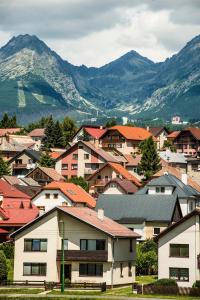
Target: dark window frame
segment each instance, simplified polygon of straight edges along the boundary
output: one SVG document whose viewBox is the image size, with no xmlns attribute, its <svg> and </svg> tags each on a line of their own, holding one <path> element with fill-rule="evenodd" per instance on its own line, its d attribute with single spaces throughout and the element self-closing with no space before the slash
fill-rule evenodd
<svg viewBox="0 0 200 300">
<path fill-rule="evenodd" d="M 93 251 L 97 251 L 101 250 L 105 251 L 106 249 L 106 239 L 80 239 L 80 250 L 83 251 L 92 251 L 90 250 L 88 250 L 88 241 L 96 241 L 96 250 L 92 250 Z M 97 243 L 100 241 L 104 243 L 104 249 L 97 249 Z M 83 250 L 81 245 L 83 242 L 84 240 L 86 244 L 86 248 L 87 249 Z"/>
<path fill-rule="evenodd" d="M 176 281 L 181 282 L 189 282 L 189 268 L 182 268 L 174 267 L 170 267 L 169 270 L 169 278 L 171 278 L 174 276 L 171 276 L 171 272 L 172 270 L 175 271 L 175 270 L 177 271 L 177 275 L 178 279 L 175 279 Z M 186 280 L 182 280 L 180 279 L 181 275 L 181 271 L 184 270 L 184 271 L 187 270 L 188 274 L 188 279 Z"/>
<path fill-rule="evenodd" d="M 189 258 L 189 244 L 169 244 L 169 257 L 185 258 Z M 183 249 L 183 245 L 185 249 L 186 247 L 188 251 L 188 255 L 181 255 L 181 245 Z M 177 255 L 173 255 L 172 252 L 172 245 L 173 247 L 177 246 L 175 247 L 179 250 L 179 254 Z"/>
<path fill-rule="evenodd" d="M 24 252 L 47 252 L 47 247 L 48 239 L 42 239 L 34 238 L 36 239 L 32 238 L 33 239 L 29 238 L 25 238 L 27 239 L 24 239 Z M 33 241 L 38 241 L 40 242 L 39 246 L 40 250 L 32 250 L 33 248 Z M 31 241 L 31 250 L 26 250 L 25 243 L 27 241 Z M 41 250 L 41 241 L 44 241 L 42 242 L 46 241 L 46 250 Z"/>
<path fill-rule="evenodd" d="M 47 263 L 29 262 L 31 263 L 27 262 L 24 262 L 23 265 L 23 276 L 46 276 L 47 274 Z M 31 273 L 30 274 L 26 274 L 24 271 L 25 264 L 26 266 L 29 265 L 30 265 L 31 271 Z M 39 273 L 37 274 L 33 274 L 32 270 L 33 266 L 39 266 Z M 45 271 L 42 275 L 41 272 L 42 274 L 41 270 L 42 272 L 42 267 L 45 267 Z"/>
<path fill-rule="evenodd" d="M 103 263 L 79 263 L 79 277 L 103 277 Z M 94 274 L 93 274 L 89 272 L 89 268 L 92 268 L 90 267 L 94 267 Z M 84 275 L 83 273 L 81 269 L 81 268 L 85 268 L 86 273 Z M 100 269 L 98 271 L 97 267 L 97 265 Z M 100 271 L 100 274 L 97 272 Z"/>
</svg>

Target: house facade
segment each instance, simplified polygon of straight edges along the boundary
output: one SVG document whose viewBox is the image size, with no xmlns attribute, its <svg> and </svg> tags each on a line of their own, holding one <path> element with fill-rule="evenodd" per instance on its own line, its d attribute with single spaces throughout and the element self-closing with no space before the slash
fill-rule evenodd
<svg viewBox="0 0 200 300">
<path fill-rule="evenodd" d="M 86 206 L 91 208 L 95 208 L 96 202 L 93 197 L 89 195 L 86 191 L 79 186 L 72 183 L 66 182 L 52 182 L 47 185 L 38 193 L 32 198 L 32 202 L 40 211 L 40 213 L 46 212 L 53 208 L 57 206 L 82 206 L 82 207 Z"/>
<path fill-rule="evenodd" d="M 199 153 L 200 149 L 200 128 L 188 128 L 186 129 L 181 131 L 176 137 L 173 142 L 173 143 L 177 150 L 177 152 L 180 152 L 190 156 L 195 156 Z"/>
<path fill-rule="evenodd" d="M 37 219 L 12 235 L 15 241 L 14 276 L 14 280 L 42 280 L 60 282 L 61 276 L 61 260 L 62 240 L 64 249 L 64 270 L 65 278 L 74 283 L 88 282 L 89 283 L 98 283 L 105 282 L 109 286 L 132 283 L 135 279 L 135 250 L 137 234 L 121 225 L 105 217 L 102 211 L 96 212 L 88 208 L 68 207 L 57 207 Z"/>
<path fill-rule="evenodd" d="M 108 128 L 108 129 L 101 138 L 102 146 L 104 148 L 117 148 L 121 153 L 126 154 L 130 154 L 137 153 L 138 149 L 139 143 L 153 135 L 150 132 L 143 128 L 127 126 L 113 126 L 115 127 Z"/>
<path fill-rule="evenodd" d="M 179 286 L 186 287 L 192 287 L 192 286 L 196 280 L 200 280 L 200 216 L 200 212 L 199 207 L 178 222 L 174 224 L 164 231 L 157 237 L 158 245 L 158 278 L 171 278 L 176 280 Z"/>
<path fill-rule="evenodd" d="M 48 184 L 53 181 L 63 181 L 66 179 L 61 175 L 53 168 L 41 167 L 39 166 L 37 167 L 26 175 L 27 178 L 31 178 L 42 186 L 44 186 Z"/>
<path fill-rule="evenodd" d="M 81 126 L 72 139 L 72 143 L 76 143 L 81 140 L 84 141 L 88 141 L 93 144 L 97 147 L 101 146 L 100 139 L 103 134 L 108 130 L 102 126 L 97 126 L 87 125 L 85 126 Z"/>
<path fill-rule="evenodd" d="M 58 173 L 68 179 L 74 177 L 83 177 L 87 178 L 88 176 L 92 174 L 107 162 L 117 162 L 114 157 L 113 157 L 103 150 L 94 146 L 89 142 L 83 141 L 79 141 L 60 156 L 57 158 L 55 168 Z"/>
<path fill-rule="evenodd" d="M 156 138 L 157 142 L 157 149 L 160 150 L 163 148 L 165 140 L 166 141 L 167 141 L 167 137 L 169 133 L 170 132 L 166 129 L 168 128 L 162 127 L 150 127 L 149 130 L 154 137 Z M 148 131 L 148 128 L 147 129 Z"/>
</svg>

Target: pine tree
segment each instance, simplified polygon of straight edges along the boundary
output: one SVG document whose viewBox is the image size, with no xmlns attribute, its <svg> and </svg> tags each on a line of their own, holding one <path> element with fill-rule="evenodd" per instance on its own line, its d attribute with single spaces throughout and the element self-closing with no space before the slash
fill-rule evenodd
<svg viewBox="0 0 200 300">
<path fill-rule="evenodd" d="M 60 147 L 60 148 L 64 147 L 65 143 L 62 129 L 58 120 L 54 125 L 54 147 Z"/>
<path fill-rule="evenodd" d="M 69 182 L 71 182 L 82 187 L 84 190 L 88 192 L 88 185 L 87 181 L 85 181 L 83 177 L 79 176 L 81 177 L 72 177 L 70 180 L 69 178 Z"/>
<path fill-rule="evenodd" d="M 4 113 L 3 117 L 1 121 L 1 128 L 10 128 L 10 121 L 9 117 L 7 113 Z"/>
<path fill-rule="evenodd" d="M 53 158 L 51 157 L 49 152 L 47 150 L 46 152 L 42 154 L 40 158 L 39 165 L 43 167 L 47 167 L 54 168 L 55 164 L 55 162 Z"/>
<path fill-rule="evenodd" d="M 53 147 L 54 147 L 55 130 L 55 126 L 54 121 L 52 115 L 49 118 L 49 120 L 45 129 L 45 137 L 44 137 L 42 142 L 43 146 L 44 149 L 48 150 Z"/>
<path fill-rule="evenodd" d="M 65 117 L 63 121 L 62 126 L 64 138 L 65 146 L 70 142 L 73 136 L 76 132 L 76 126 L 74 120 L 68 117 Z"/>
<path fill-rule="evenodd" d="M 6 257 L 3 251 L 1 249 L 0 252 L 0 281 L 7 280 L 7 275 L 8 271 L 7 270 Z"/>
<path fill-rule="evenodd" d="M 140 144 L 140 148 L 142 155 L 141 161 L 139 165 L 139 171 L 143 173 L 145 177 L 145 179 L 149 179 L 153 174 L 160 170 L 161 166 L 160 163 L 160 159 L 157 152 L 156 146 L 151 136 L 148 139 L 144 141 Z"/>
<path fill-rule="evenodd" d="M 10 175 L 11 171 L 9 166 L 7 162 L 0 156 L 0 178 L 5 175 Z"/>
</svg>

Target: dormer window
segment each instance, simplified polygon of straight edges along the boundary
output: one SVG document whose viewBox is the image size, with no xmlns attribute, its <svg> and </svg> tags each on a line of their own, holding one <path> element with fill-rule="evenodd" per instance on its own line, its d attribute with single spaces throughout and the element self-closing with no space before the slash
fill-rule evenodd
<svg viewBox="0 0 200 300">
<path fill-rule="evenodd" d="M 157 194 L 161 194 L 165 193 L 165 187 L 156 187 L 156 192 Z"/>
</svg>

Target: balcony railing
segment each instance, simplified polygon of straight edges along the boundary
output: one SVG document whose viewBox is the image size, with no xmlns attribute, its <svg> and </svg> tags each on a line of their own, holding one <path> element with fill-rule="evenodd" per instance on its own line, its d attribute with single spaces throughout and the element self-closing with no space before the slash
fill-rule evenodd
<svg viewBox="0 0 200 300">
<path fill-rule="evenodd" d="M 22 164 L 18 163 L 20 164 L 13 164 L 13 168 L 16 169 L 26 169 L 27 168 L 27 164 Z"/>
<path fill-rule="evenodd" d="M 89 251 L 81 250 L 64 250 L 64 260 L 67 261 L 87 261 L 102 262 L 106 262 L 108 259 L 108 252 L 104 250 Z M 61 261 L 62 259 L 62 250 L 57 250 L 57 261 Z"/>
</svg>

